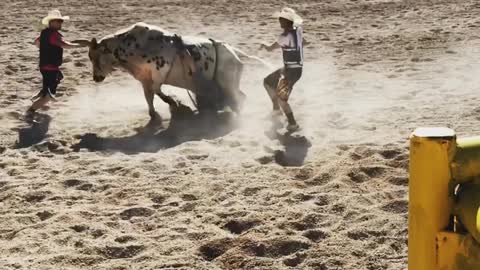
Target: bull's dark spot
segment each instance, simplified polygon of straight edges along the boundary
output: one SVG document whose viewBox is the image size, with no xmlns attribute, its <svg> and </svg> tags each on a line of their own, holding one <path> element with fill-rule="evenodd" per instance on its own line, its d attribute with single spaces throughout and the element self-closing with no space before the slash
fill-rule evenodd
<svg viewBox="0 0 480 270">
<path fill-rule="evenodd" d="M 151 63 L 152 61 L 151 60 L 147 60 L 147 63 Z"/>
<path fill-rule="evenodd" d="M 193 76 L 193 72 L 189 67 L 188 74 L 190 77 Z"/>
<path fill-rule="evenodd" d="M 201 55 L 198 51 L 194 50 L 192 52 L 192 56 L 195 62 L 200 61 L 201 59 Z"/>
<path fill-rule="evenodd" d="M 123 40 L 126 42 L 128 42 L 128 46 L 130 46 L 131 42 L 130 44 L 131 41 L 136 41 L 136 37 L 130 34 L 127 34 L 124 38 Z"/>
<path fill-rule="evenodd" d="M 206 72 L 208 70 L 208 66 L 209 67 L 207 62 L 205 62 L 204 65 Z"/>
</svg>

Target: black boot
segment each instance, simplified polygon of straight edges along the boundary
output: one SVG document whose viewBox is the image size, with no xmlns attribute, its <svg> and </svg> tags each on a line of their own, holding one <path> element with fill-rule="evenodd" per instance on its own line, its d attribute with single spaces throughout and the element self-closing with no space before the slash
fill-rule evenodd
<svg viewBox="0 0 480 270">
<path fill-rule="evenodd" d="M 35 110 L 34 110 L 30 107 L 26 112 L 24 118 L 26 122 L 33 122 L 34 120 L 35 114 Z"/>
</svg>

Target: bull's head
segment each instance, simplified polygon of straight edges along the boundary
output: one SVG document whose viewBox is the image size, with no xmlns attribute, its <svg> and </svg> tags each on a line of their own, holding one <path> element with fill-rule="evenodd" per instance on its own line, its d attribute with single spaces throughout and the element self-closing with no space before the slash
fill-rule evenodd
<svg viewBox="0 0 480 270">
<path fill-rule="evenodd" d="M 111 49 L 109 49 L 106 42 L 104 40 L 97 44 L 97 40 L 94 37 L 91 41 L 85 40 L 81 40 L 73 41 L 84 46 L 89 46 L 89 51 L 88 55 L 93 67 L 93 80 L 96 82 L 101 82 L 113 71 L 117 61 L 116 60 Z"/>
<path fill-rule="evenodd" d="M 116 60 L 111 49 L 110 50 L 105 42 L 96 43 L 98 42 L 94 37 L 90 43 L 89 50 L 89 57 L 92 63 L 93 67 L 93 78 L 95 82 L 102 82 L 114 69 L 115 63 L 116 65 Z"/>
</svg>

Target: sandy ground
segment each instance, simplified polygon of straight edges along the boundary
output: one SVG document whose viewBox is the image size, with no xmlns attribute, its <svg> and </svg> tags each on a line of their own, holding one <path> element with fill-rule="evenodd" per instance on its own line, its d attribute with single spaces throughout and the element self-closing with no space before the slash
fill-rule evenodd
<svg viewBox="0 0 480 270">
<path fill-rule="evenodd" d="M 14 0 L 0 2 L 4 17 L 0 30 L 0 234 L 0 269 L 388 269 L 407 269 L 408 135 L 418 126 L 449 126 L 461 136 L 479 134 L 480 108 L 478 94 L 480 4 L 476 1 L 409 1 L 367 0 L 295 1 L 295 7 L 305 19 L 305 37 L 312 42 L 305 51 L 306 61 L 304 75 L 290 98 L 303 130 L 290 135 L 266 118 L 270 105 L 262 86 L 262 79 L 270 70 L 252 62 L 246 70 L 241 87 L 248 97 L 244 111 L 240 117 L 223 116 L 216 122 L 194 119 L 153 135 L 138 135 L 134 130 L 148 122 L 147 109 L 139 83 L 120 71 L 100 85 L 91 80 L 91 68 L 85 49 L 66 51 L 64 70 L 66 78 L 59 91 L 59 102 L 53 104 L 34 131 L 17 119 L 30 104 L 29 98 L 40 88 L 40 75 L 37 69 L 38 51 L 30 43 L 38 33 L 38 21 L 52 6 L 51 1 Z M 180 34 L 197 34 L 225 40 L 243 50 L 280 65 L 280 53 L 258 52 L 261 40 L 273 41 L 278 30 L 277 22 L 269 16 L 288 1 L 174 1 L 93 1 L 61 0 L 56 7 L 73 19 L 65 25 L 65 38 L 70 39 L 100 37 L 139 21 L 155 24 Z M 156 104 L 168 127 L 170 115 L 166 105 L 157 99 Z M 189 102 L 184 90 L 168 88 L 170 92 Z"/>
</svg>

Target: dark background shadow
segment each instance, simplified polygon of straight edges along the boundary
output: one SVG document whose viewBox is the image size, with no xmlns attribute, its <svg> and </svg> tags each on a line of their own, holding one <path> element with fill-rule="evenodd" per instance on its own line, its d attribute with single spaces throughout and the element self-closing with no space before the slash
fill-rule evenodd
<svg viewBox="0 0 480 270">
<path fill-rule="evenodd" d="M 18 130 L 18 139 L 14 147 L 15 148 L 24 148 L 29 147 L 42 141 L 46 136 L 49 129 L 49 126 L 52 119 L 49 115 L 44 114 L 40 113 L 36 113 L 35 119 L 36 121 L 26 127 L 20 127 Z"/>
<path fill-rule="evenodd" d="M 124 137 L 100 137 L 94 133 L 89 133 L 78 136 L 81 140 L 71 148 L 75 151 L 78 151 L 83 148 L 92 151 L 119 151 L 128 154 L 133 154 L 141 152 L 157 152 L 162 149 L 165 149 L 177 146 L 185 142 L 206 139 L 213 139 L 226 135 L 235 129 L 234 117 L 232 113 L 224 112 L 223 113 L 203 115 L 198 114 L 184 115 L 180 117 L 173 115 L 168 128 L 156 132 L 151 130 L 143 131 L 133 135 Z"/>
</svg>

